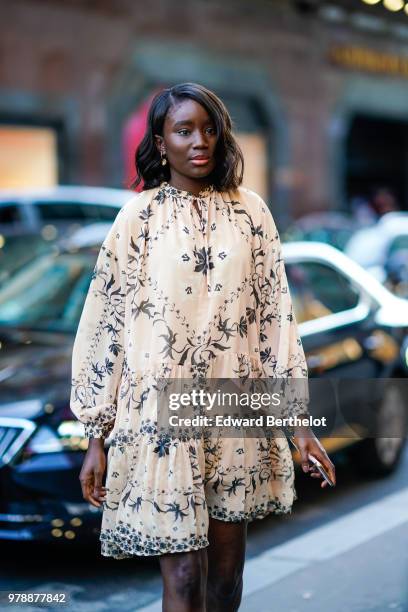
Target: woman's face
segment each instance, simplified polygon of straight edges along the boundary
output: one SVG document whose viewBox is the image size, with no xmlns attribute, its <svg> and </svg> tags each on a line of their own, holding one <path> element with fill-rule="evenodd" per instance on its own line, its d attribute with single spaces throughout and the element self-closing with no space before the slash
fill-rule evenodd
<svg viewBox="0 0 408 612">
<path fill-rule="evenodd" d="M 177 176 L 183 178 L 201 180 L 208 176 L 213 170 L 215 166 L 215 159 L 214 155 L 217 142 L 216 127 L 205 108 L 195 101 L 190 99 L 185 99 L 178 102 L 176 106 L 170 108 L 166 116 L 163 128 L 163 137 L 156 136 L 156 140 L 159 150 L 163 150 L 169 163 L 172 180 Z"/>
</svg>

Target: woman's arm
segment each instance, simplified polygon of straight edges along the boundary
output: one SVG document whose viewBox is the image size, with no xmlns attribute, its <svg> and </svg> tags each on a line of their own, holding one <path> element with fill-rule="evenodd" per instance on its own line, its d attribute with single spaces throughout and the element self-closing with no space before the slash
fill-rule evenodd
<svg viewBox="0 0 408 612">
<path fill-rule="evenodd" d="M 126 264 L 120 254 L 121 250 L 125 252 L 127 247 L 126 226 L 122 209 L 117 216 L 99 252 L 73 346 L 71 392 L 70 406 L 73 413 L 85 425 L 85 437 L 90 438 L 106 438 L 113 427 L 116 415 L 116 396 L 121 374 L 124 355 L 125 300 L 126 288 Z"/>
<path fill-rule="evenodd" d="M 309 391 L 308 386 L 308 368 L 294 312 L 283 259 L 280 238 L 271 213 L 264 203 L 265 220 L 264 224 L 263 265 L 263 273 L 261 286 L 260 315 L 260 343 L 261 359 L 265 375 L 273 379 L 278 379 L 284 392 L 283 402 L 280 414 L 283 418 L 293 416 L 308 416 Z M 312 477 L 321 478 L 320 474 L 316 468 L 309 465 L 308 454 L 313 454 L 325 467 L 334 483 L 336 482 L 335 469 L 325 450 L 309 426 L 296 426 L 290 429 L 299 449 L 303 470 L 310 473 Z M 323 481 L 321 487 L 327 486 L 327 482 Z"/>
<path fill-rule="evenodd" d="M 106 498 L 106 489 L 103 485 L 103 479 L 106 467 L 106 457 L 104 449 L 104 438 L 90 438 L 87 452 L 85 456 L 79 478 L 81 483 L 83 498 L 96 507 L 100 507 Z"/>
</svg>

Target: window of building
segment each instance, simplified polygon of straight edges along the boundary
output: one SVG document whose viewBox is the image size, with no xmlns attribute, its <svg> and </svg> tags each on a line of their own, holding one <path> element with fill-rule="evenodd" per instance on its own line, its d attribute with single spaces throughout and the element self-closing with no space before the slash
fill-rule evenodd
<svg viewBox="0 0 408 612">
<path fill-rule="evenodd" d="M 0 189 L 40 187 L 54 186 L 58 181 L 57 131 L 50 127 L 42 127 L 19 125 L 10 125 L 0 125 Z"/>
<path fill-rule="evenodd" d="M 349 133 L 347 137 L 345 153 L 345 180 L 346 194 L 349 205 L 355 202 L 365 200 L 370 204 L 376 214 L 382 214 L 390 210 L 408 209 L 408 185 L 406 169 L 408 160 L 408 121 L 387 118 L 371 115 L 356 114 L 352 121 Z M 376 194 L 381 191 L 387 194 L 388 202 L 376 204 Z"/>
</svg>

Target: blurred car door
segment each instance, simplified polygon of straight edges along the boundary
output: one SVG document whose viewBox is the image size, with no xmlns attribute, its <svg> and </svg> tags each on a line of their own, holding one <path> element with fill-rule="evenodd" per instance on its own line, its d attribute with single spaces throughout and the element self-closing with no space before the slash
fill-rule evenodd
<svg viewBox="0 0 408 612">
<path fill-rule="evenodd" d="M 327 398 L 337 401 L 343 414 L 349 422 L 361 407 L 368 406 L 373 398 L 373 386 L 366 382 L 386 374 L 387 366 L 399 353 L 399 348 L 394 339 L 376 323 L 375 316 L 376 305 L 369 301 L 359 287 L 354 285 L 348 277 L 325 261 L 309 259 L 287 262 L 286 268 L 296 316 L 299 324 L 306 355 L 310 377 L 340 379 L 336 391 L 328 395 L 323 394 L 317 403 L 321 415 L 335 407 L 327 405 Z M 350 379 L 357 379 L 354 384 L 350 384 Z"/>
</svg>

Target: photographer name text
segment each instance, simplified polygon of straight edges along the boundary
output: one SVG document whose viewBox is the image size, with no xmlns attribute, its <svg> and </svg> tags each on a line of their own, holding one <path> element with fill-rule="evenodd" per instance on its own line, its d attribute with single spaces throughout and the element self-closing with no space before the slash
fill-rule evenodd
<svg viewBox="0 0 408 612">
<path fill-rule="evenodd" d="M 273 415 L 260 415 L 256 417 L 234 417 L 230 415 L 218 415 L 214 416 L 200 415 L 193 417 L 181 417 L 178 415 L 170 415 L 168 424 L 172 427 L 235 427 L 239 428 L 244 427 L 316 427 L 327 426 L 326 417 L 314 417 L 310 415 L 306 417 L 293 416 L 285 417 L 276 417 Z"/>
</svg>

